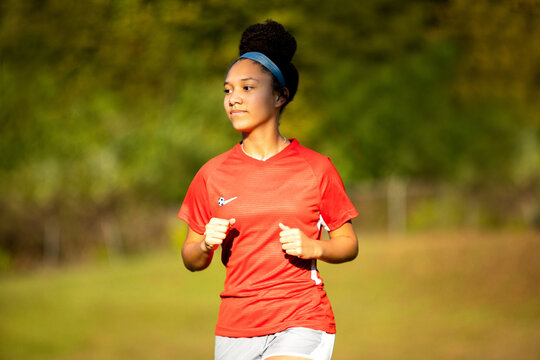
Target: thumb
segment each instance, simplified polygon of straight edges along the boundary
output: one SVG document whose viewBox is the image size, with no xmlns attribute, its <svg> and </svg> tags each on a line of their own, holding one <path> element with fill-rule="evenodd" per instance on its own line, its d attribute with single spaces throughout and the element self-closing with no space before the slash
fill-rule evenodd
<svg viewBox="0 0 540 360">
<path fill-rule="evenodd" d="M 231 226 L 235 224 L 236 220 L 235 218 L 231 218 L 229 221 L 229 226 Z"/>
<path fill-rule="evenodd" d="M 281 230 L 288 230 L 291 229 L 287 226 L 281 223 L 279 223 L 279 226 Z"/>
</svg>

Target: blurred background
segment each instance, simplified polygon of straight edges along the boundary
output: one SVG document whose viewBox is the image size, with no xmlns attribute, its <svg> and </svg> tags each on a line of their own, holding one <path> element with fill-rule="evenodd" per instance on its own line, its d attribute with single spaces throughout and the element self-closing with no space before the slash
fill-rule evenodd
<svg viewBox="0 0 540 360">
<path fill-rule="evenodd" d="M 0 313 L 0 359 L 79 359 L 156 358 L 211 359 L 213 332 L 223 273 L 218 262 L 201 274 L 186 273 L 178 253 L 187 229 L 175 216 L 191 180 L 203 162 L 235 145 L 241 138 L 231 127 L 222 107 L 223 80 L 230 63 L 237 57 L 240 34 L 249 25 L 270 18 L 283 23 L 299 42 L 294 62 L 300 73 L 299 92 L 282 117 L 282 134 L 331 157 L 361 215 L 354 221 L 360 238 L 360 257 L 353 264 L 320 267 L 344 333 L 336 345 L 335 359 L 478 359 L 539 359 L 540 347 L 540 3 L 535 0 L 443 0 L 287 1 L 87 0 L 72 2 L 57 0 L 4 0 L 0 5 Z"/>
</svg>

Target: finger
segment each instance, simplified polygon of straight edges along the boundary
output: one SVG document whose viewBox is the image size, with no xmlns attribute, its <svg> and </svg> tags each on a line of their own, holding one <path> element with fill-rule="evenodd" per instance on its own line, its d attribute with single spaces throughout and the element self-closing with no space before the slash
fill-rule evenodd
<svg viewBox="0 0 540 360">
<path fill-rule="evenodd" d="M 295 249 L 287 246 L 282 246 L 282 249 L 285 253 L 290 254 L 290 252 L 291 252 Z"/>
<path fill-rule="evenodd" d="M 281 243 L 284 245 L 282 245 L 283 247 L 292 248 L 301 248 L 302 246 L 300 242 L 296 240 L 293 239 L 293 240 L 287 242 Z"/>
<path fill-rule="evenodd" d="M 291 228 L 281 223 L 279 223 L 279 226 L 281 230 L 288 230 Z"/>
<path fill-rule="evenodd" d="M 222 240 L 214 238 L 209 238 L 211 239 L 205 239 L 205 243 L 209 245 L 210 246 L 217 246 L 222 244 L 223 242 Z"/>
<path fill-rule="evenodd" d="M 229 221 L 229 226 L 231 226 L 235 224 L 236 220 L 235 218 L 231 218 Z"/>
<path fill-rule="evenodd" d="M 208 236 L 204 239 L 205 243 L 206 243 L 210 245 L 219 245 L 223 243 L 223 239 L 222 239 L 218 236 Z"/>
<path fill-rule="evenodd" d="M 286 254 L 294 256 L 298 256 L 299 254 L 298 250 L 297 252 L 296 249 L 292 249 L 284 251 L 286 252 Z"/>
<path fill-rule="evenodd" d="M 208 224 L 217 225 L 229 226 L 230 222 L 231 221 L 227 219 L 215 218 L 211 218 Z"/>
<path fill-rule="evenodd" d="M 282 244 L 286 244 L 290 243 L 294 241 L 294 239 L 290 237 L 280 237 L 280 241 Z"/>
<path fill-rule="evenodd" d="M 225 237 L 229 231 L 228 232 L 229 229 L 227 227 L 223 226 L 219 226 L 217 227 L 207 227 L 206 230 L 206 236 L 217 236 L 221 237 L 221 236 Z"/>
<path fill-rule="evenodd" d="M 205 241 L 210 242 L 217 241 L 221 241 L 225 239 L 226 235 L 222 233 L 216 232 L 214 232 L 208 231 L 205 237 Z"/>
<path fill-rule="evenodd" d="M 208 238 L 213 238 L 224 239 L 227 235 L 227 233 L 223 231 L 216 231 L 209 229 L 208 231 L 207 229 L 206 236 Z"/>
<path fill-rule="evenodd" d="M 300 231 L 297 229 L 287 229 L 289 230 L 284 230 L 281 232 L 280 233 L 280 237 L 287 238 L 299 239 L 300 237 Z"/>
<path fill-rule="evenodd" d="M 285 230 L 280 233 L 280 238 L 290 239 L 288 240 L 290 241 L 294 241 L 292 240 L 299 241 L 301 238 L 301 234 L 298 229 L 288 229 L 290 230 Z"/>
<path fill-rule="evenodd" d="M 286 243 L 282 245 L 282 249 L 286 251 L 289 250 L 297 249 L 297 245 L 296 245 L 292 243 Z"/>
<path fill-rule="evenodd" d="M 210 225 L 206 228 L 208 233 L 208 231 L 215 232 L 221 232 L 226 233 L 229 229 L 229 227 L 225 225 Z"/>
<path fill-rule="evenodd" d="M 296 239 L 297 237 L 295 233 L 290 230 L 285 230 L 281 232 L 280 233 L 280 240 L 282 239 L 285 241 L 292 241 Z"/>
</svg>

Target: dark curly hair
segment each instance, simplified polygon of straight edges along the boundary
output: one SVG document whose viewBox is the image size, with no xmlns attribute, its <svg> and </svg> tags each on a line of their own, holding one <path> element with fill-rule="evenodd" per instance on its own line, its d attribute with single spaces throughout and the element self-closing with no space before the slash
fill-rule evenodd
<svg viewBox="0 0 540 360">
<path fill-rule="evenodd" d="M 268 19 L 263 23 L 253 24 L 246 28 L 242 35 L 239 46 L 239 55 L 253 51 L 262 53 L 272 60 L 280 69 L 285 79 L 288 95 L 284 92 L 277 79 L 272 74 L 273 80 L 273 88 L 288 99 L 281 108 L 281 112 L 287 104 L 293 100 L 298 88 L 299 77 L 297 69 L 291 62 L 297 48 L 297 44 L 295 38 L 278 22 Z M 271 74 L 271 72 L 261 65 L 262 69 Z"/>
</svg>

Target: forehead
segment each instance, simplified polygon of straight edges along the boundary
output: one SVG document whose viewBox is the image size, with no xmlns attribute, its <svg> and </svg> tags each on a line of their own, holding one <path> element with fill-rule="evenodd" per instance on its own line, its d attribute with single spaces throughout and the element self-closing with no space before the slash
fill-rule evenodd
<svg viewBox="0 0 540 360">
<path fill-rule="evenodd" d="M 256 79 L 260 81 L 271 81 L 271 75 L 263 70 L 262 65 L 252 60 L 248 59 L 241 59 L 231 66 L 227 74 L 226 78 L 226 82 L 239 81 L 243 79 L 251 78 Z"/>
</svg>

